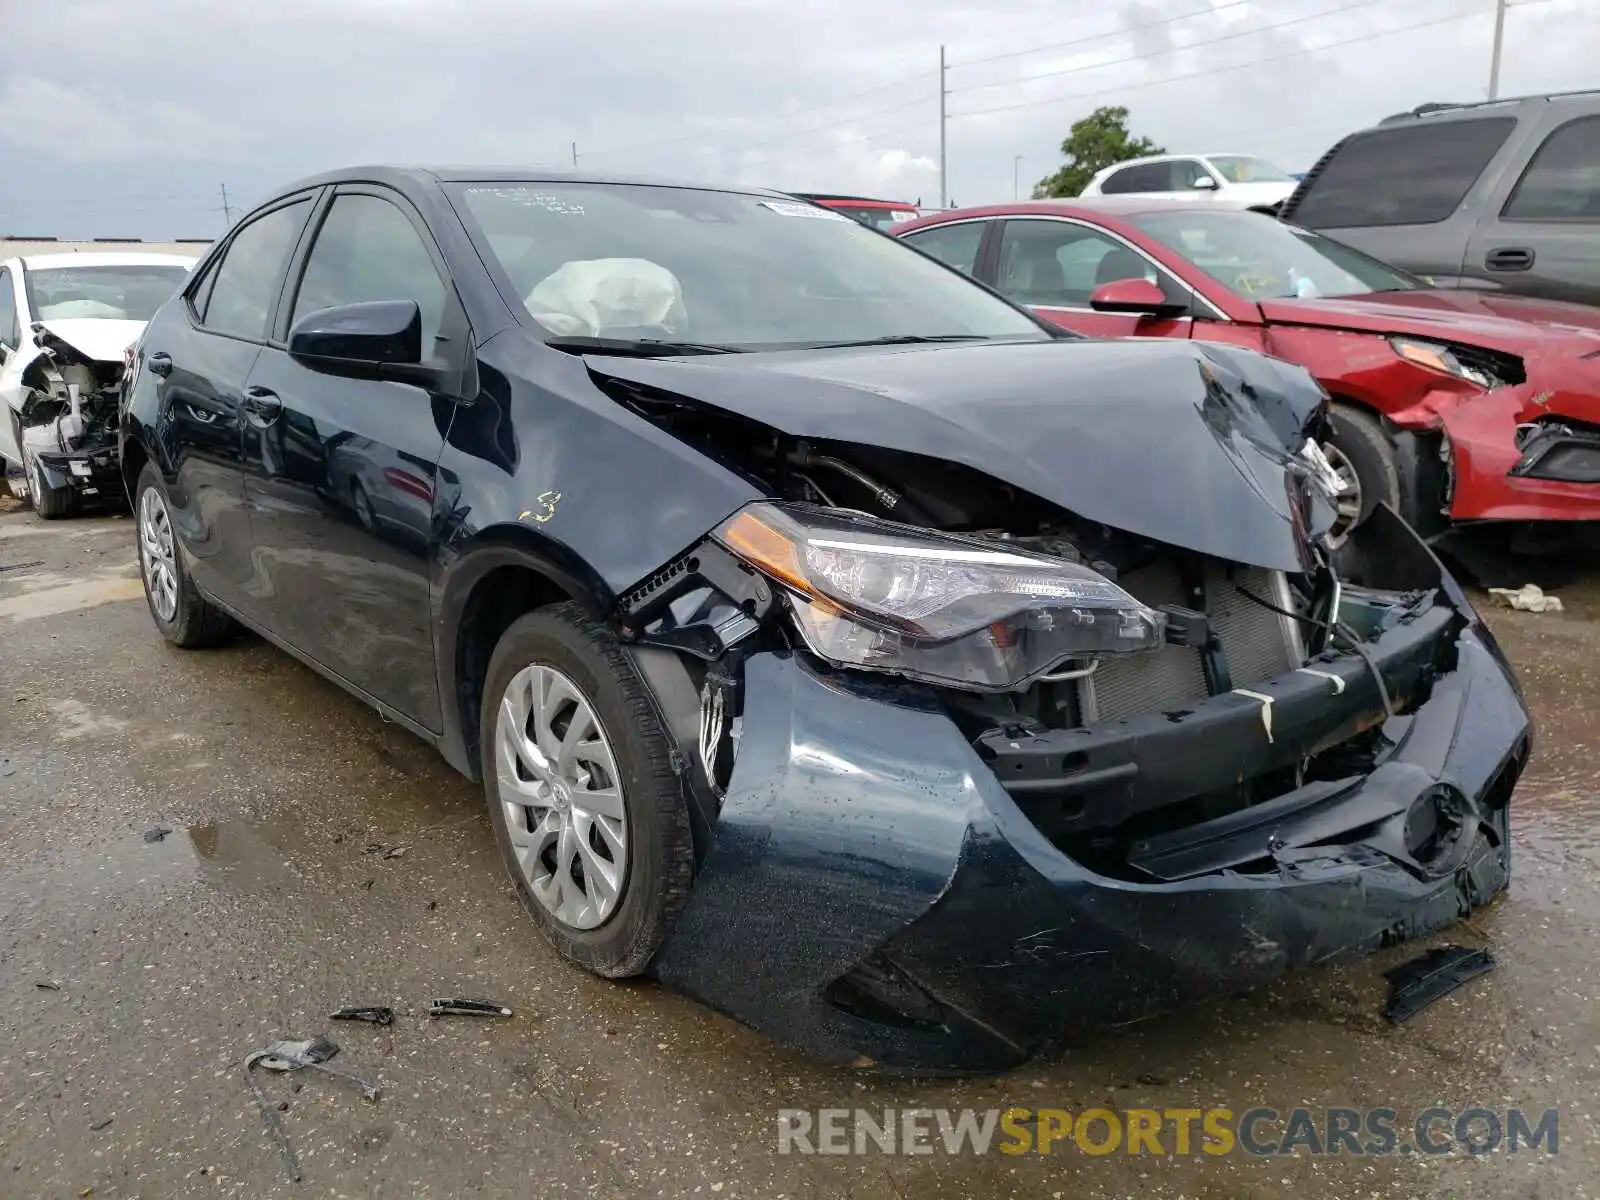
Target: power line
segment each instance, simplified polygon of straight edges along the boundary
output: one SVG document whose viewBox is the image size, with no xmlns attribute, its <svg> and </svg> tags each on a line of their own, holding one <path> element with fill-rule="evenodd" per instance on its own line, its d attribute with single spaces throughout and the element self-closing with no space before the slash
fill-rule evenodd
<svg viewBox="0 0 1600 1200">
<path fill-rule="evenodd" d="M 1068 74 L 1074 74 L 1161 57 L 1168 53 L 1176 53 L 1249 37 L 1391 1 L 1389 0 L 1357 0 L 1353 3 L 1276 23 L 1232 32 L 1218 37 L 1192 42 L 1157 55 L 1140 54 L 1122 58 L 1054 70 L 955 89 L 959 92 L 970 92 L 1023 83 Z"/>
<path fill-rule="evenodd" d="M 949 114 L 952 119 L 1010 111 L 1073 100 L 1096 98 L 1159 86 L 1181 81 L 1224 74 L 1262 64 L 1315 54 L 1328 50 L 1489 14 L 1484 9 L 1473 11 L 1392 28 L 1387 30 L 1221 67 L 1137 83 L 1130 83 L 1087 92 L 1069 94 L 958 113 Z"/>
<path fill-rule="evenodd" d="M 1153 29 L 1198 17 L 1212 16 L 1232 9 L 1251 6 L 1257 0 L 1232 0 L 1216 7 L 1182 14 L 1157 21 L 1135 24 L 1117 30 L 1029 48 L 950 64 L 949 70 L 965 69 L 973 66 L 1121 37 L 1144 30 Z"/>
</svg>

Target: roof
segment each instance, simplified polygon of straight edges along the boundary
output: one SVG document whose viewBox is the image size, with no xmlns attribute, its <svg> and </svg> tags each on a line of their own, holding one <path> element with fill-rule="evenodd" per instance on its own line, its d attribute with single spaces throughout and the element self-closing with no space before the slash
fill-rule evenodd
<svg viewBox="0 0 1600 1200">
<path fill-rule="evenodd" d="M 111 252 L 166 253 L 197 257 L 214 242 L 212 238 L 175 239 L 168 241 L 148 241 L 136 238 L 105 238 L 74 240 L 45 236 L 26 237 L 8 236 L 0 238 L 0 260 L 38 255 L 97 254 Z"/>
<path fill-rule="evenodd" d="M 192 253 L 175 254 L 144 252 L 109 252 L 32 254 L 20 256 L 26 269 L 34 271 L 80 267 L 101 267 L 147 265 L 170 265 L 188 268 L 198 259 L 204 247 L 196 247 Z"/>
<path fill-rule="evenodd" d="M 1151 194 L 1130 194 L 1107 197 L 1097 196 L 1058 199 L 1007 202 L 994 205 L 948 210 L 928 216 L 915 223 L 907 222 L 903 229 L 955 218 L 1030 215 L 1042 216 L 1082 214 L 1099 214 L 1115 218 L 1125 218 L 1172 211 L 1243 212 L 1249 207 L 1242 202 L 1208 198 L 1204 200 L 1165 197 Z"/>
<path fill-rule="evenodd" d="M 1490 100 L 1451 102 L 1426 102 L 1411 110 L 1390 115 L 1376 123 L 1386 125 L 1409 120 L 1472 114 L 1485 108 L 1512 107 L 1543 102 L 1547 103 L 1583 97 L 1590 97 L 1600 100 L 1600 89 L 1581 89 L 1556 93 L 1521 95 Z"/>
<path fill-rule="evenodd" d="M 308 188 L 341 183 L 367 182 L 396 184 L 406 182 L 430 184 L 484 182 L 518 183 L 523 182 L 663 186 L 761 195 L 781 198 L 787 194 L 764 188 L 712 184 L 658 177 L 600 172 L 580 169 L 497 165 L 471 166 L 440 166 L 371 164 L 339 168 L 297 180 L 273 191 L 273 197 Z"/>
</svg>

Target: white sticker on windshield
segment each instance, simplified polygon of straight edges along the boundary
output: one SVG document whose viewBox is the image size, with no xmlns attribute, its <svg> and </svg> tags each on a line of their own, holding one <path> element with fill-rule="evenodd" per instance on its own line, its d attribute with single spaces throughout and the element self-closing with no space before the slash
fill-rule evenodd
<svg viewBox="0 0 1600 1200">
<path fill-rule="evenodd" d="M 849 222 L 851 218 L 824 208 L 796 202 L 770 201 L 761 201 L 762 205 L 782 216 L 791 217 L 811 218 Z"/>
</svg>

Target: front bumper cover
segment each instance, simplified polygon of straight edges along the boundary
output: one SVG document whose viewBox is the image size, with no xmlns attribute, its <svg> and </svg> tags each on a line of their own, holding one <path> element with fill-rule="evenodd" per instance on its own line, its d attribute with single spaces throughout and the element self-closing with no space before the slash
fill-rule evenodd
<svg viewBox="0 0 1600 1200">
<path fill-rule="evenodd" d="M 1395 748 L 1371 774 L 1298 792 L 1188 830 L 1148 883 L 1109 878 L 1087 871 L 1048 840 L 928 692 L 856 676 L 819 674 L 800 656 L 758 654 L 746 662 L 744 724 L 736 763 L 709 854 L 680 920 L 656 959 L 657 976 L 742 1021 L 823 1060 L 941 1073 L 1005 1069 L 1073 1037 L 1259 986 L 1294 967 L 1347 960 L 1448 925 L 1504 888 L 1510 872 L 1508 800 L 1531 743 L 1528 717 L 1511 674 L 1488 632 L 1467 612 L 1456 620 L 1454 663 L 1412 714 L 1390 718 L 1382 731 Z M 1407 823 L 1440 809 L 1458 814 L 1461 834 L 1420 861 Z M 1374 656 L 1388 679 L 1409 670 L 1407 647 L 1380 645 Z M 1153 736 L 1142 749 L 1147 762 L 1162 761 L 1162 739 Z M 1294 736 L 1293 722 L 1280 717 L 1278 737 Z"/>
<path fill-rule="evenodd" d="M 113 447 L 69 452 L 33 451 L 33 457 L 45 476 L 45 483 L 52 489 L 69 491 L 89 502 L 120 502 L 124 495 L 117 450 Z"/>
</svg>

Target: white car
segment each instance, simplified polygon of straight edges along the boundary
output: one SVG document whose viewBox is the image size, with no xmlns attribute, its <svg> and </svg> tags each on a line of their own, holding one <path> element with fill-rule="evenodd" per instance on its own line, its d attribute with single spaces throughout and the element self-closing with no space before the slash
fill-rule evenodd
<svg viewBox="0 0 1600 1200">
<path fill-rule="evenodd" d="M 1238 154 L 1207 154 L 1199 155 L 1161 155 L 1128 160 L 1099 171 L 1082 191 L 1081 196 L 1147 195 L 1194 200 L 1223 201 L 1238 207 L 1271 211 L 1295 190 L 1296 180 L 1278 166 L 1260 157 Z"/>
<path fill-rule="evenodd" d="M 13 495 L 32 500 L 40 517 L 64 516 L 84 500 L 104 499 L 117 484 L 116 443 L 117 398 L 128 349 L 138 340 L 148 319 L 181 285 L 196 261 L 195 257 L 160 253 L 119 252 L 31 255 L 0 262 L 0 455 Z"/>
</svg>

